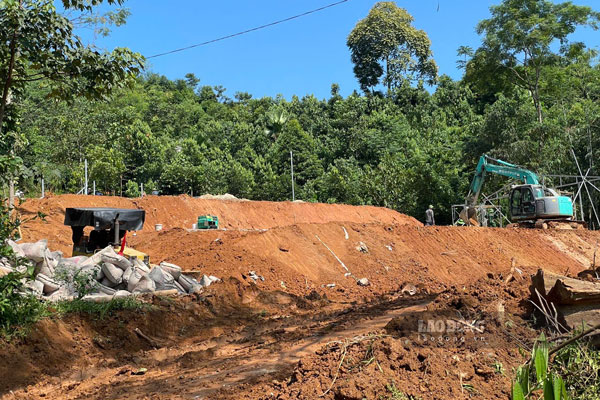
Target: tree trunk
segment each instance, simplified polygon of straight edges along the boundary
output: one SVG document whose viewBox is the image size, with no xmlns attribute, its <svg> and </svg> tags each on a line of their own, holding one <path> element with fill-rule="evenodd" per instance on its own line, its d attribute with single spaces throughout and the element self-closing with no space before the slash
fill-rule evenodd
<svg viewBox="0 0 600 400">
<path fill-rule="evenodd" d="M 17 35 L 16 30 L 13 34 L 10 45 L 10 56 L 9 63 L 7 68 L 6 79 L 3 86 L 2 96 L 0 106 L 0 137 L 2 137 L 3 131 L 3 123 L 5 112 L 6 107 L 9 94 L 12 83 L 12 78 L 14 67 L 16 55 L 16 39 Z"/>
<path fill-rule="evenodd" d="M 389 57 L 386 56 L 386 75 L 385 79 L 387 80 L 387 92 L 388 96 L 390 96 L 391 90 L 391 81 L 389 77 L 390 72 L 389 63 Z"/>
<path fill-rule="evenodd" d="M 9 179 L 9 213 L 13 214 L 12 213 L 12 210 L 14 206 L 15 195 L 14 180 L 12 176 Z"/>
</svg>

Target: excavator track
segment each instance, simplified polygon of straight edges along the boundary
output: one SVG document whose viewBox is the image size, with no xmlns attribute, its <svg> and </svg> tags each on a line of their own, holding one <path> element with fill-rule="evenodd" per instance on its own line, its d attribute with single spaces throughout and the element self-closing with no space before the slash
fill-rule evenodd
<svg viewBox="0 0 600 400">
<path fill-rule="evenodd" d="M 584 221 L 576 221 L 554 220 L 548 220 L 540 219 L 535 221 L 522 221 L 514 223 L 507 225 L 507 228 L 517 228 L 540 229 L 565 230 L 583 230 L 587 229 L 587 223 Z"/>
</svg>

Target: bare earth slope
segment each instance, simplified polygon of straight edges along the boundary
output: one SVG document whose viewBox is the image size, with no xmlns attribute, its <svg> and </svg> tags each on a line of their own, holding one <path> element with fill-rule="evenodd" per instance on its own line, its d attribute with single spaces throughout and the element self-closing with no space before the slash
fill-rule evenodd
<svg viewBox="0 0 600 400">
<path fill-rule="evenodd" d="M 224 280 L 200 294 L 176 299 L 153 297 L 153 308 L 137 312 L 119 312 L 100 321 L 96 316 L 76 315 L 41 321 L 27 339 L 0 345 L 0 399 L 97 399 L 334 399 L 391 398 L 393 387 L 422 399 L 508 398 L 512 368 L 523 361 L 517 349 L 538 336 L 525 320 L 528 277 L 540 267 L 556 272 L 573 274 L 589 266 L 599 243 L 600 233 L 588 231 L 553 231 L 452 227 L 426 227 L 411 217 L 384 208 L 300 203 L 249 202 L 193 199 L 185 196 L 136 199 L 68 195 L 28 201 L 19 208 L 24 218 L 40 212 L 47 214 L 45 221 L 33 220 L 23 226 L 24 241 L 48 239 L 50 247 L 70 254 L 70 228 L 62 226 L 66 206 L 143 207 L 147 212 L 146 227 L 129 241 L 132 246 L 149 254 L 154 264 L 166 259 L 190 271 L 215 275 Z M 473 310 L 476 315 L 493 312 L 504 304 L 507 318 L 515 322 L 491 327 L 489 337 L 500 341 L 492 347 L 463 346 L 455 348 L 408 345 L 391 323 L 416 308 Z M 199 214 L 218 214 L 224 231 L 189 231 L 191 225 Z M 524 273 L 508 285 L 504 281 L 513 264 Z M 414 298 L 399 291 L 408 282 L 419 288 Z M 153 339 L 153 345 L 135 333 L 136 327 Z M 504 364 L 505 374 L 497 374 L 490 365 Z M 355 279 L 367 277 L 370 286 L 358 286 Z M 265 278 L 255 282 L 249 276 L 250 270 Z M 162 223 L 166 230 L 154 232 L 154 223 Z M 141 368 L 148 369 L 144 375 L 133 374 Z M 346 349 L 341 343 L 354 343 Z"/>
<path fill-rule="evenodd" d="M 388 209 L 369 206 L 355 206 L 343 205 L 283 202 L 208 200 L 184 196 L 148 196 L 136 199 L 107 196 L 62 195 L 28 200 L 18 208 L 24 218 L 33 217 L 39 212 L 46 214 L 45 221 L 35 220 L 25 224 L 23 228 L 24 240 L 29 241 L 40 238 L 48 238 L 50 248 L 68 252 L 72 246 L 70 228 L 63 225 L 65 209 L 69 207 L 99 207 L 140 208 L 146 210 L 145 232 L 154 230 L 155 224 L 162 224 L 165 229 L 176 227 L 190 229 L 200 215 L 215 215 L 219 217 L 221 228 L 230 230 L 251 229 L 265 229 L 301 223 L 324 223 L 334 221 L 343 221 L 363 223 L 372 223 L 422 225 L 413 218 Z"/>
<path fill-rule="evenodd" d="M 114 197 L 65 195 L 26 201 L 19 209 L 25 218 L 40 212 L 47 214 L 45 221 L 34 220 L 25 224 L 23 230 L 24 242 L 47 238 L 50 247 L 70 254 L 71 229 L 63 225 L 65 207 L 77 206 L 105 206 L 129 208 L 143 208 L 147 214 L 145 229 L 130 238 L 130 245 L 149 254 L 153 263 L 165 260 L 181 265 L 184 269 L 225 278 L 234 277 L 249 284 L 248 272 L 253 271 L 266 279 L 255 282 L 263 290 L 281 290 L 300 295 L 316 290 L 334 298 L 353 299 L 378 295 L 399 289 L 406 282 L 422 285 L 432 292 L 443 286 L 465 284 L 481 278 L 489 272 L 496 272 L 510 267 L 513 262 L 527 274 L 541 267 L 560 273 L 574 273 L 589 266 L 600 235 L 589 231 L 555 231 L 454 227 L 424 227 L 415 219 L 388 209 L 376 207 L 303 203 L 206 200 L 188 197 L 150 196 L 140 199 L 130 199 Z M 222 229 L 217 231 L 191 231 L 192 224 L 200 214 L 213 214 L 219 216 Z M 366 277 L 372 284 L 367 287 L 359 287 L 355 280 Z M 154 232 L 154 226 L 157 222 L 165 226 L 162 232 Z"/>
</svg>

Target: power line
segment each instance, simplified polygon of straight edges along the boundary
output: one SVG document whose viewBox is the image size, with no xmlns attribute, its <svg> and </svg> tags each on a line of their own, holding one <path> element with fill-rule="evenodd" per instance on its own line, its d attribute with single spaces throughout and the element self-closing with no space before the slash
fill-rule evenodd
<svg viewBox="0 0 600 400">
<path fill-rule="evenodd" d="M 329 4 L 325 6 L 315 9 L 299 14 L 280 20 L 256 27 L 243 31 L 232 34 L 207 41 L 200 43 L 177 49 L 157 54 L 147 57 L 147 59 L 159 57 L 183 51 L 217 42 L 263 29 L 309 15 L 341 4 L 350 1 L 348 0 L 342 0 L 337 2 Z"/>
</svg>

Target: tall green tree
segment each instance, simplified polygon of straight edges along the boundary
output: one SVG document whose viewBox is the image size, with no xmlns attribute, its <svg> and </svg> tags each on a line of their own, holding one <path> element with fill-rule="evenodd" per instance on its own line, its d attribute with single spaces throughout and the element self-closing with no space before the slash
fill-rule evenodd
<svg viewBox="0 0 600 400">
<path fill-rule="evenodd" d="M 414 19 L 405 9 L 399 7 L 393 2 L 377 2 L 370 11 L 367 17 L 358 22 L 348 37 L 347 44 L 351 52 L 351 59 L 354 65 L 354 72 L 360 84 L 362 90 L 366 92 L 383 82 L 389 93 L 393 87 L 401 85 L 403 80 L 413 81 L 423 79 L 432 84 L 436 79 L 438 68 L 432 56 L 431 43 L 426 33 L 412 26 Z"/>
<path fill-rule="evenodd" d="M 555 63 L 558 55 L 553 49 L 553 44 L 558 43 L 564 49 L 568 47 L 569 43 L 568 37 L 580 26 L 587 26 L 597 29 L 600 14 L 594 11 L 590 7 L 573 5 L 570 1 L 558 4 L 548 0 L 503 0 L 501 4 L 490 8 L 491 18 L 481 21 L 477 27 L 477 32 L 484 35 L 483 46 L 479 51 L 486 53 L 495 60 L 498 65 L 511 71 L 515 79 L 515 83 L 529 92 L 536 110 L 538 122 L 543 123 L 542 102 L 540 92 L 540 83 L 544 66 Z"/>
<path fill-rule="evenodd" d="M 116 88 L 122 87 L 141 71 L 143 57 L 127 49 L 119 48 L 110 53 L 100 52 L 89 46 L 84 45 L 74 31 L 73 23 L 66 17 L 60 14 L 52 2 L 45 0 L 1 0 L 0 5 L 0 79 L 1 88 L 0 111 L 0 137 L 2 133 L 6 110 L 9 100 L 19 95 L 28 83 L 42 80 L 48 87 L 48 96 L 69 100 L 79 96 L 91 98 L 105 98 Z M 99 4 L 103 0 L 63 0 L 66 9 L 91 10 L 93 5 Z M 106 0 L 107 3 L 120 4 L 124 0 Z"/>
</svg>

